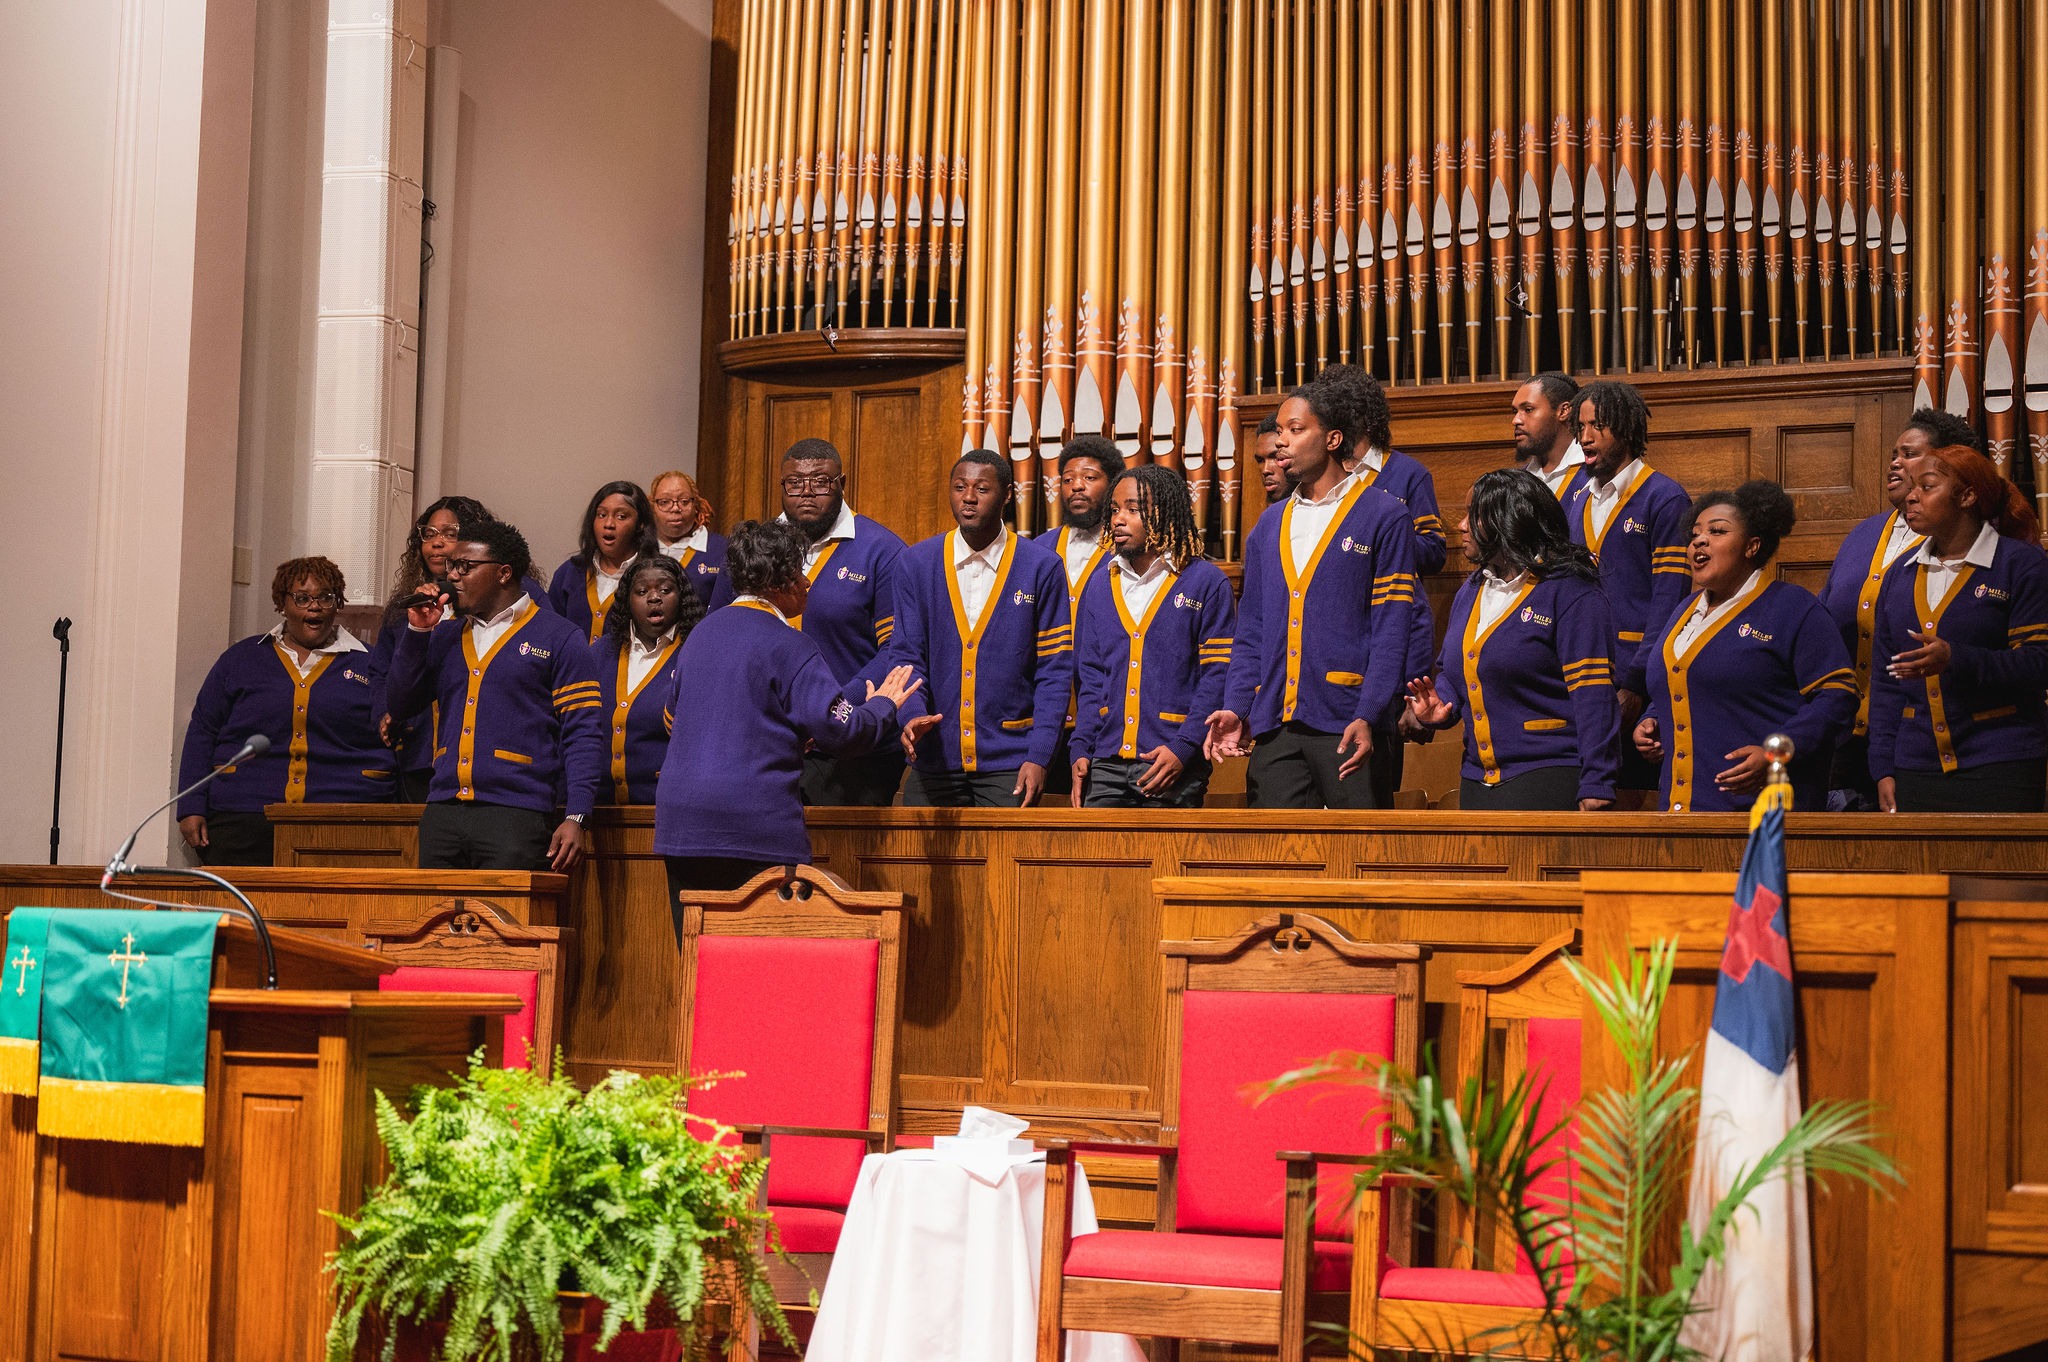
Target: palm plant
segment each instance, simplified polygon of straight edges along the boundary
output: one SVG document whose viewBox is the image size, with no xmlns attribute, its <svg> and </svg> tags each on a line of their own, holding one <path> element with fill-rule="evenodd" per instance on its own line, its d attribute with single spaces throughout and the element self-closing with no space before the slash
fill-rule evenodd
<svg viewBox="0 0 2048 1362">
<path fill-rule="evenodd" d="M 1565 963 L 1590 1000 L 1625 1063 L 1626 1085 L 1590 1094 L 1564 1122 L 1543 1121 L 1541 1081 L 1526 1073 L 1511 1084 L 1444 1084 L 1431 1049 L 1415 1074 L 1371 1056 L 1339 1052 L 1274 1079 L 1261 1093 L 1332 1083 L 1375 1086 L 1387 1100 L 1386 1146 L 1357 1175 L 1355 1195 L 1379 1195 L 1382 1185 L 1409 1184 L 1455 1200 L 1474 1224 L 1505 1224 L 1532 1270 L 1544 1303 L 1535 1328 L 1502 1328 L 1475 1340 L 1411 1339 L 1403 1351 L 1472 1354 L 1616 1359 L 1620 1362 L 1687 1362 L 1701 1355 L 1680 1340 L 1703 1274 L 1724 1255 L 1729 1232 L 1754 1194 L 1777 1177 L 1846 1178 L 1882 1191 L 1899 1176 L 1891 1161 L 1876 1148 L 1868 1103 L 1829 1100 L 1814 1103 L 1778 1143 L 1742 1173 L 1696 1229 L 1680 1223 L 1676 1257 L 1659 1281 L 1659 1231 L 1682 1209 L 1700 1092 L 1684 1080 L 1691 1052 L 1660 1057 L 1656 1040 L 1677 952 L 1670 940 L 1608 967 L 1604 979 L 1567 957 Z M 1562 1135 L 1575 1121 L 1579 1147 L 1570 1152 Z M 1544 1194 L 1568 1177 L 1569 1197 Z"/>
</svg>

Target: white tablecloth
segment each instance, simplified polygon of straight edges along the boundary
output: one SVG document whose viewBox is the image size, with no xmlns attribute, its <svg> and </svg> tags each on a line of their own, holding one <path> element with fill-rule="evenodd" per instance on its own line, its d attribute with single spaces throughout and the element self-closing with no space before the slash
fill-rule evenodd
<svg viewBox="0 0 2048 1362">
<path fill-rule="evenodd" d="M 922 1148 L 865 1157 L 825 1287 L 806 1356 L 809 1362 L 1030 1362 L 1035 1353 L 1045 1179 L 1044 1157 L 981 1159 L 973 1165 Z M 1135 1341 L 1123 1335 L 1070 1333 L 1068 1362 L 1144 1362 Z M 1075 1164 L 1073 1234 L 1093 1233 L 1098 1226 L 1084 1173 Z"/>
</svg>

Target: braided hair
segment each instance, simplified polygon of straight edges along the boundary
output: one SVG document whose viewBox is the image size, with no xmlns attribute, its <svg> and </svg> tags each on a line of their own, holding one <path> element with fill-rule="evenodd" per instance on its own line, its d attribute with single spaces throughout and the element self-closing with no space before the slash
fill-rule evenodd
<svg viewBox="0 0 2048 1362">
<path fill-rule="evenodd" d="M 1176 573 L 1202 556 L 1203 540 L 1196 528 L 1187 480 L 1181 473 L 1158 464 L 1143 464 L 1126 469 L 1116 481 L 1132 480 L 1136 483 L 1138 499 L 1146 530 L 1145 550 L 1163 556 Z"/>
<path fill-rule="evenodd" d="M 1582 427 L 1579 418 L 1585 404 L 1592 404 L 1595 419 L 1627 450 L 1630 458 L 1641 457 L 1647 449 L 1650 424 L 1650 410 L 1639 390 L 1629 383 L 1617 380 L 1600 380 L 1582 387 L 1571 399 L 1572 426 L 1576 436 Z"/>
</svg>

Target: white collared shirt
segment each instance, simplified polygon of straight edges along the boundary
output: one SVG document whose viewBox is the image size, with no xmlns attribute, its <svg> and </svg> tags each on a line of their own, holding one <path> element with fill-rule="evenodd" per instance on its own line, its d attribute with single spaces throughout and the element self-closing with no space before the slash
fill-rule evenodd
<svg viewBox="0 0 2048 1362">
<path fill-rule="evenodd" d="M 1685 622 L 1680 628 L 1674 639 L 1674 652 L 1683 657 L 1704 631 L 1738 605 L 1747 603 L 1760 583 L 1761 569 L 1753 571 L 1738 590 L 1710 609 L 1708 605 L 1706 592 L 1702 592 Z"/>
<path fill-rule="evenodd" d="M 1548 472 L 1538 472 L 1538 476 L 1555 496 L 1561 496 L 1563 487 L 1571 475 L 1573 469 L 1582 466 L 1585 462 L 1584 452 L 1578 442 L 1573 440 L 1555 468 Z"/>
<path fill-rule="evenodd" d="M 808 574 L 829 545 L 836 541 L 852 541 L 857 534 L 856 514 L 848 502 L 843 500 L 838 514 L 824 535 L 815 542 L 807 542 L 804 553 L 804 569 Z M 786 514 L 777 517 L 781 523 L 790 523 Z"/>
<path fill-rule="evenodd" d="M 1902 514 L 1896 513 L 1885 544 L 1882 566 L 1887 569 L 1908 549 L 1914 546 L 1921 538 L 1907 523 Z"/>
<path fill-rule="evenodd" d="M 1104 531 L 1099 525 L 1096 530 L 1089 532 L 1070 527 L 1064 528 L 1065 546 L 1063 554 L 1070 590 L 1078 588 L 1089 562 L 1098 546 L 1102 543 Z"/>
<path fill-rule="evenodd" d="M 1112 571 L 1126 611 L 1134 623 L 1141 621 L 1163 588 L 1169 574 L 1169 564 L 1163 554 L 1155 555 L 1152 564 L 1141 574 L 1120 553 L 1112 558 Z"/>
<path fill-rule="evenodd" d="M 690 551 L 703 552 L 708 548 L 708 529 L 701 524 L 696 530 L 682 539 L 671 543 L 661 543 L 660 550 L 665 556 L 681 561 Z"/>
<path fill-rule="evenodd" d="M 766 609 L 785 625 L 789 624 L 789 617 L 771 602 L 764 597 L 752 594 L 738 594 L 732 604 L 749 604 Z"/>
<path fill-rule="evenodd" d="M 1477 627 L 1475 632 L 1483 633 L 1505 614 L 1522 588 L 1527 576 L 1526 571 L 1504 581 L 1490 570 L 1485 570 L 1482 575 L 1482 582 L 1476 606 Z"/>
<path fill-rule="evenodd" d="M 1987 522 L 1982 526 L 1978 535 L 1961 559 L 1953 562 L 1945 562 L 1935 555 L 1934 546 L 1931 540 L 1923 542 L 1913 561 L 1925 566 L 1927 605 L 1937 611 L 1956 587 L 1962 565 L 1967 564 L 1982 569 L 1993 567 L 1999 535 L 1993 525 Z M 1932 621 L 1922 621 L 1926 628 L 1933 628 Z"/>
<path fill-rule="evenodd" d="M 674 640 L 677 630 L 672 627 L 659 636 L 651 647 L 642 643 L 638 630 L 628 627 L 628 641 L 626 691 L 635 691 L 655 667 L 665 650 Z"/>
<path fill-rule="evenodd" d="M 1386 456 L 1385 452 L 1369 444 L 1356 454 L 1352 470 L 1354 474 L 1360 467 L 1369 468 L 1376 474 L 1384 471 Z"/>
<path fill-rule="evenodd" d="M 631 567 L 635 559 L 628 558 L 617 573 L 608 573 L 598 563 L 593 554 L 591 569 L 596 583 L 598 600 L 600 604 L 608 602 L 616 590 L 623 576 Z"/>
<path fill-rule="evenodd" d="M 473 649 L 479 657 L 485 654 L 510 627 L 531 603 L 530 597 L 523 592 L 503 610 L 489 620 L 474 620 L 469 624 Z"/>
<path fill-rule="evenodd" d="M 1291 506 L 1287 516 L 1287 527 L 1293 564 L 1297 573 L 1305 571 L 1317 545 L 1335 517 L 1343 499 L 1358 481 L 1358 474 L 1352 473 L 1339 481 L 1323 498 L 1311 501 L 1298 489 L 1290 498 Z"/>
<path fill-rule="evenodd" d="M 1590 484 L 1588 493 L 1593 533 L 1602 535 L 1621 503 L 1621 495 L 1630 485 L 1641 469 L 1641 460 L 1638 456 L 1622 466 L 1611 480 L 1604 484 L 1595 481 Z"/>
<path fill-rule="evenodd" d="M 989 600 L 1000 564 L 1012 532 L 1007 528 L 979 553 L 970 549 L 957 529 L 949 534 L 948 548 L 958 580 L 962 606 L 970 629 L 978 627 Z"/>
<path fill-rule="evenodd" d="M 283 650 L 302 678 L 309 675 L 322 656 L 369 651 L 346 627 L 339 627 L 334 641 L 327 645 L 314 649 L 303 659 L 298 654 L 296 645 L 286 641 Z M 273 639 L 284 640 L 284 625 L 282 620 L 268 632 Z"/>
</svg>

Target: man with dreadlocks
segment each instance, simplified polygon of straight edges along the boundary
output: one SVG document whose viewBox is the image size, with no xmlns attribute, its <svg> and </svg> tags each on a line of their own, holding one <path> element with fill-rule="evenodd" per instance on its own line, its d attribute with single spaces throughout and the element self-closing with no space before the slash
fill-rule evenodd
<svg viewBox="0 0 2048 1362">
<path fill-rule="evenodd" d="M 1142 465 L 1120 473 L 1109 494 L 1109 534 L 1116 554 L 1108 571 L 1094 573 L 1083 587 L 1076 624 L 1079 700 L 1072 745 L 1073 803 L 1077 807 L 1193 808 L 1202 805 L 1212 767 L 1202 754 L 1209 715 L 1222 704 L 1235 620 L 1233 591 L 1221 571 L 1203 558 L 1185 477 L 1160 465 Z"/>
</svg>

